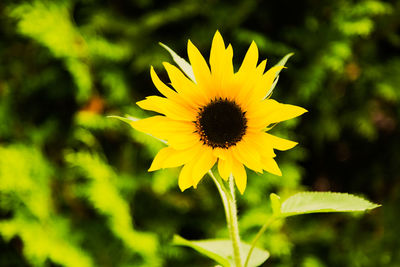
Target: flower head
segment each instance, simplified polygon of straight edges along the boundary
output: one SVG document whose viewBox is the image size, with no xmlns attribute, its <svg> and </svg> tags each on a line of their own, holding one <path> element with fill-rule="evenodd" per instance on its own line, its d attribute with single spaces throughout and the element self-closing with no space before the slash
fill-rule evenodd
<svg viewBox="0 0 400 267">
<path fill-rule="evenodd" d="M 232 174 L 240 192 L 243 193 L 246 187 L 247 177 L 245 167 L 259 173 L 266 171 L 276 175 L 281 175 L 281 171 L 274 159 L 275 155 L 274 149 L 285 150 L 293 147 L 298 143 L 273 136 L 267 132 L 270 125 L 296 117 L 307 111 L 303 108 L 278 102 L 267 97 L 276 75 L 284 67 L 280 66 L 273 67 L 265 73 L 266 60 L 258 64 L 258 50 L 256 44 L 252 42 L 238 71 L 234 72 L 232 60 L 233 50 L 231 45 L 226 46 L 218 30 L 213 39 L 210 55 L 209 65 L 195 46 L 188 40 L 188 54 L 193 74 L 187 76 L 176 67 L 168 63 L 163 63 L 170 79 L 170 87 L 163 83 L 151 67 L 151 77 L 156 87 L 164 97 L 156 96 L 149 96 L 144 100 L 137 103 L 142 109 L 154 111 L 162 114 L 130 123 L 134 128 L 166 141 L 168 146 L 160 150 L 154 159 L 149 171 L 174 167 L 183 166 L 179 176 L 179 186 L 182 191 L 192 186 L 195 188 L 204 175 L 217 163 L 220 176 L 226 180 Z"/>
</svg>

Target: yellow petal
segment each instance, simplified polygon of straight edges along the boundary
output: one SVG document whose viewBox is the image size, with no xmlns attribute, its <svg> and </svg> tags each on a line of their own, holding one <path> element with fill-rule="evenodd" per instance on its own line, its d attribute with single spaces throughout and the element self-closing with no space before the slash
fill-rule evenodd
<svg viewBox="0 0 400 267">
<path fill-rule="evenodd" d="M 185 99 L 188 104 L 195 108 L 196 108 L 207 103 L 208 99 L 203 91 L 199 90 L 198 85 L 195 84 L 190 80 L 176 67 L 166 62 L 163 63 L 166 70 L 171 81 L 172 85 L 183 99 Z"/>
<path fill-rule="evenodd" d="M 214 36 L 210 53 L 210 62 L 211 72 L 213 80 L 213 89 L 218 97 L 223 97 L 226 95 L 226 91 L 227 87 L 226 82 L 232 79 L 233 75 L 233 62 L 232 64 L 233 50 L 230 44 L 225 50 L 225 45 L 222 37 L 218 31 L 217 31 Z"/>
<path fill-rule="evenodd" d="M 270 122 L 271 123 L 279 122 L 291 119 L 299 116 L 305 113 L 307 110 L 301 107 L 295 106 L 296 105 L 284 104 L 280 104 L 280 107 L 268 116 L 267 118 Z"/>
<path fill-rule="evenodd" d="M 185 164 L 182 169 L 179 176 L 178 181 L 179 188 L 183 191 L 188 188 L 192 186 L 193 184 L 192 172 L 193 172 L 194 161 L 192 160 Z"/>
<path fill-rule="evenodd" d="M 157 115 L 159 116 L 155 116 L 140 120 L 131 122 L 130 124 L 133 128 L 142 132 L 150 134 L 155 137 L 157 138 L 164 139 L 165 137 L 164 132 L 160 131 L 161 128 L 157 127 L 157 125 L 165 125 L 165 121 L 166 117 Z"/>
<path fill-rule="evenodd" d="M 182 191 L 186 189 L 191 186 L 195 186 L 193 187 L 196 188 L 198 183 L 208 171 L 212 168 L 216 161 L 216 157 L 213 156 L 212 149 L 204 146 L 202 146 L 196 156 L 186 164 L 184 166 L 181 171 L 178 182 L 179 186 Z"/>
<path fill-rule="evenodd" d="M 192 147 L 197 144 L 200 140 L 198 135 L 192 132 L 188 133 L 180 134 L 172 134 L 167 136 L 166 138 L 169 145 L 175 149 L 176 149 L 180 150 L 185 149 Z"/>
<path fill-rule="evenodd" d="M 240 86 L 239 85 L 240 90 L 238 90 L 236 99 L 238 103 L 240 103 L 243 108 L 247 111 L 248 106 L 252 104 L 257 98 L 254 93 L 254 89 L 263 77 L 263 73 L 266 65 L 266 60 L 263 60 L 257 67 L 246 72 L 241 75 L 237 75 L 236 78 L 237 82 Z"/>
<path fill-rule="evenodd" d="M 197 84 L 201 85 L 202 87 L 206 87 L 207 81 L 211 80 L 210 79 L 210 70 L 204 58 L 199 51 L 193 44 L 189 39 L 188 44 L 188 52 L 189 60 L 193 69 Z"/>
<path fill-rule="evenodd" d="M 253 146 L 248 142 L 246 140 L 242 140 L 233 147 L 231 149 L 235 158 L 239 161 L 244 164 L 249 168 L 257 172 L 262 172 L 262 166 L 261 161 L 260 154 L 257 148 Z"/>
<path fill-rule="evenodd" d="M 153 171 L 164 168 L 171 168 L 180 166 L 188 162 L 193 159 L 198 152 L 200 147 L 200 143 L 199 145 L 183 150 L 177 150 L 170 147 L 166 147 L 160 150 L 155 157 L 153 161 L 151 166 L 148 171 Z"/>
<path fill-rule="evenodd" d="M 297 142 L 292 141 L 275 136 L 267 133 L 263 133 L 263 135 L 267 143 L 274 148 L 279 150 L 284 151 L 292 148 L 297 145 Z"/>
<path fill-rule="evenodd" d="M 279 167 L 276 162 L 273 158 L 262 158 L 263 165 L 263 169 L 273 174 L 280 176 L 282 176 L 281 169 L 280 171 Z"/>
<path fill-rule="evenodd" d="M 223 53 L 218 60 L 220 60 L 219 65 L 217 70 L 213 71 L 212 75 L 213 81 L 212 85 L 211 85 L 215 92 L 215 97 L 225 98 L 229 99 L 233 99 L 237 93 L 235 91 L 234 76 L 233 61 L 232 63 L 233 55 L 233 47 L 229 44 L 227 48 L 223 49 Z"/>
<path fill-rule="evenodd" d="M 215 148 L 214 147 L 213 152 L 214 156 L 218 158 L 226 159 L 228 153 L 230 153 L 227 149 L 223 148 L 217 148 L 219 147 Z"/>
<path fill-rule="evenodd" d="M 249 107 L 248 111 L 246 114 L 248 121 L 248 127 L 261 129 L 269 125 L 269 124 L 284 121 L 301 115 L 308 111 L 303 108 L 297 106 L 286 104 L 281 104 L 274 100 L 270 99 L 266 99 L 258 103 L 253 103 L 253 105 Z"/>
<path fill-rule="evenodd" d="M 231 44 L 229 44 L 225 51 L 225 73 L 232 75 L 234 71 L 233 68 L 233 61 L 232 63 L 233 57 L 233 48 Z"/>
<path fill-rule="evenodd" d="M 255 87 L 253 92 L 253 96 L 255 100 L 261 100 L 265 98 L 271 87 L 275 78 L 276 73 L 285 67 L 283 66 L 276 66 L 271 68 L 262 76 L 262 77 Z"/>
<path fill-rule="evenodd" d="M 210 61 L 211 73 L 216 76 L 220 78 L 221 77 L 224 70 L 223 69 L 223 64 L 225 60 L 224 58 L 225 56 L 225 45 L 222 37 L 218 30 L 216 32 L 213 39 L 210 54 Z"/>
<path fill-rule="evenodd" d="M 253 40 L 247 52 L 240 68 L 239 69 L 238 74 L 245 73 L 254 69 L 255 69 L 258 61 L 258 49 L 256 44 Z"/>
<path fill-rule="evenodd" d="M 152 81 L 160 93 L 172 100 L 176 99 L 178 96 L 178 94 L 166 85 L 160 80 L 154 69 L 152 65 L 150 71 Z"/>
<path fill-rule="evenodd" d="M 163 162 L 170 156 L 171 152 L 172 149 L 169 147 L 165 147 L 159 151 L 153 160 L 153 161 L 149 169 L 148 170 L 149 172 L 164 168 L 163 167 Z M 185 164 L 183 163 L 176 166 L 175 167 Z"/>
<path fill-rule="evenodd" d="M 164 116 L 157 115 L 155 116 L 140 120 L 131 122 L 131 126 L 135 129 L 152 135 L 153 136 L 160 139 L 165 139 L 171 135 L 175 135 L 178 133 L 183 133 L 192 134 L 194 127 L 192 122 L 181 121 L 173 120 Z"/>
<path fill-rule="evenodd" d="M 240 193 L 243 194 L 245 190 L 247 182 L 247 175 L 246 171 L 244 167 L 240 162 L 236 161 L 233 164 L 232 168 L 232 172 L 235 180 L 236 185 Z"/>
<path fill-rule="evenodd" d="M 224 159 L 219 158 L 218 163 L 218 171 L 220 175 L 224 180 L 228 180 L 228 179 L 232 172 L 233 166 L 233 159 L 231 155 Z"/>
<path fill-rule="evenodd" d="M 259 131 L 255 132 L 249 132 L 248 130 L 247 136 L 247 140 L 253 144 L 253 146 L 258 147 L 259 149 L 260 156 L 276 157 L 274 156 L 276 156 L 273 149 L 273 146 L 270 139 L 268 138 L 267 133 Z"/>
<path fill-rule="evenodd" d="M 193 185 L 195 189 L 196 187 L 199 182 L 208 171 L 212 168 L 216 161 L 216 157 L 213 154 L 212 149 L 204 146 L 199 155 L 193 160 L 195 161 L 193 169 Z"/>
<path fill-rule="evenodd" d="M 136 104 L 143 109 L 157 112 L 163 114 L 172 119 L 179 120 L 190 121 L 194 121 L 197 113 L 193 110 L 191 110 L 170 100 L 169 99 L 157 96 L 150 96 L 143 100 L 136 103 Z"/>
<path fill-rule="evenodd" d="M 285 121 L 285 120 L 289 120 L 293 118 L 295 118 L 307 112 L 307 110 L 301 107 L 296 106 L 287 104 L 281 104 L 284 106 L 281 106 L 280 111 L 277 110 L 271 114 L 268 118 L 269 119 L 271 123 Z"/>
<path fill-rule="evenodd" d="M 266 59 L 262 61 L 261 62 L 257 67 L 256 70 L 256 75 L 259 76 L 263 75 L 263 73 L 264 73 L 267 61 Z"/>
</svg>

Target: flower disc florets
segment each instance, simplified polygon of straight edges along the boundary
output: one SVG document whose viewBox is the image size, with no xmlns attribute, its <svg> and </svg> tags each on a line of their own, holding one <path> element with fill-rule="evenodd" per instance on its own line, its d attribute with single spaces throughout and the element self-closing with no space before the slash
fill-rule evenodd
<svg viewBox="0 0 400 267">
<path fill-rule="evenodd" d="M 219 98 L 213 100 L 205 106 L 200 108 L 195 122 L 197 130 L 200 136 L 200 140 L 205 144 L 213 148 L 228 148 L 234 145 L 241 140 L 246 131 L 247 125 L 247 121 L 245 114 L 240 107 L 240 106 L 233 101 L 226 99 Z"/>
</svg>

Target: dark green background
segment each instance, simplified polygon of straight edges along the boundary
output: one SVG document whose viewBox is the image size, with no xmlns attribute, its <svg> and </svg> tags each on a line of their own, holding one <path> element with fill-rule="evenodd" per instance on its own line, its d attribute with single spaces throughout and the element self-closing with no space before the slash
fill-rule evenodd
<svg viewBox="0 0 400 267">
<path fill-rule="evenodd" d="M 170 246 L 170 240 L 175 233 L 189 239 L 227 237 L 223 210 L 218 194 L 209 177 L 205 177 L 196 190 L 190 189 L 181 193 L 177 186 L 179 168 L 147 173 L 152 159 L 162 145 L 107 115 L 146 117 L 153 114 L 139 110 L 135 102 L 157 93 L 150 79 L 149 69 L 152 64 L 163 80 L 169 81 L 161 63 L 172 59 L 158 43 L 162 41 L 186 59 L 186 45 L 189 37 L 207 58 L 213 34 L 218 29 L 234 49 L 234 66 L 238 68 L 251 41 L 256 40 L 262 58 L 268 58 L 270 67 L 288 52 L 296 52 L 281 75 L 273 96 L 277 101 L 303 106 L 310 111 L 300 118 L 277 125 L 272 133 L 300 142 L 297 147 L 276 157 L 284 176 L 250 174 L 245 194 L 238 199 L 242 240 L 250 241 L 270 212 L 268 196 L 272 191 L 286 197 L 300 190 L 315 190 L 347 192 L 363 196 L 384 206 L 366 214 L 329 214 L 300 216 L 275 227 L 263 236 L 259 245 L 269 250 L 272 256 L 263 266 L 374 266 L 400 266 L 400 176 L 399 101 L 400 97 L 400 2 L 371 0 L 305 1 L 226 1 L 208 0 L 158 1 L 154 0 L 108 1 L 4 1 L 0 2 L 0 266 L 212 266 L 214 262 L 189 249 Z"/>
</svg>

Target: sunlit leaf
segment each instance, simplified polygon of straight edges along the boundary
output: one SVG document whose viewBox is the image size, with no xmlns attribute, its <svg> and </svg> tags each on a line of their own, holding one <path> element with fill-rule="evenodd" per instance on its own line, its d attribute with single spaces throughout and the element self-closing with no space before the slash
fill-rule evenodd
<svg viewBox="0 0 400 267">
<path fill-rule="evenodd" d="M 279 78 L 279 73 L 282 71 L 280 70 L 276 72 L 275 79 L 270 89 L 266 95 L 266 99 L 267 98 L 271 96 L 274 89 L 277 83 Z M 285 66 L 286 63 L 289 58 L 294 55 L 294 53 L 290 53 L 286 55 L 274 66 Z"/>
<path fill-rule="evenodd" d="M 281 211 L 279 210 L 281 210 L 281 206 L 280 197 L 277 195 L 273 193 L 271 193 L 270 196 L 271 204 L 274 216 L 275 215 L 279 215 Z"/>
<path fill-rule="evenodd" d="M 231 240 L 225 239 L 213 239 L 194 241 L 190 241 L 183 238 L 179 236 L 175 235 L 173 240 L 173 244 L 177 245 L 190 247 L 194 249 L 204 255 L 214 260 L 223 266 L 229 267 L 233 265 L 233 250 Z M 253 252 L 247 266 L 252 267 L 259 266 L 269 258 L 269 252 L 265 250 L 256 247 Z M 248 244 L 241 242 L 241 248 L 240 250 L 242 259 L 242 263 L 244 263 L 245 258 L 249 251 L 251 246 Z"/>
<path fill-rule="evenodd" d="M 344 193 L 322 192 L 303 192 L 294 195 L 290 197 L 282 203 L 281 208 L 281 215 L 286 217 L 296 215 L 312 213 L 331 212 L 346 212 L 363 211 L 376 208 L 380 206 L 362 198 L 350 194 Z"/>
<path fill-rule="evenodd" d="M 108 116 L 108 118 L 114 118 L 122 121 L 128 124 L 131 124 L 131 122 L 139 120 L 140 119 L 130 116 L 128 116 L 124 117 L 112 115 L 113 116 Z"/>
</svg>

